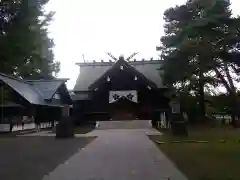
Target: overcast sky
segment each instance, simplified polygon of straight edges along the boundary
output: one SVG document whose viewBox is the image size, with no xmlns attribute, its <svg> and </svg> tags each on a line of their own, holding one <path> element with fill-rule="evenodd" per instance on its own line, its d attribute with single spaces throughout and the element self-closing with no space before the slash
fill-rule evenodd
<svg viewBox="0 0 240 180">
<path fill-rule="evenodd" d="M 135 52 L 139 52 L 139 55 L 135 57 L 139 59 L 146 58 L 157 57 L 156 46 L 160 43 L 160 38 L 163 34 L 163 12 L 168 8 L 178 4 L 178 5 L 183 4 L 187 0 L 67 0 L 50 0 L 46 8 L 47 10 L 51 10 L 56 12 L 54 20 L 49 28 L 50 36 L 53 38 L 56 45 L 54 49 L 55 59 L 61 62 L 61 70 L 58 77 L 65 78 L 71 78 L 67 85 L 69 89 L 72 89 L 79 73 L 79 68 L 74 63 L 82 61 L 82 55 L 84 54 L 87 61 L 106 59 L 105 60 L 111 59 L 104 52 L 110 52 L 117 57 L 122 54 L 128 56 Z M 234 14 L 240 14 L 240 8 L 237 10 L 240 4 L 240 0 L 231 0 Z"/>
</svg>

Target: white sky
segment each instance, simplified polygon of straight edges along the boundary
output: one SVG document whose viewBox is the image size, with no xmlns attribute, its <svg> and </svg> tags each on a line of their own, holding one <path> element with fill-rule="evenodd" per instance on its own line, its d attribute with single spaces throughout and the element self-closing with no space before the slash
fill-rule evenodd
<svg viewBox="0 0 240 180">
<path fill-rule="evenodd" d="M 155 57 L 157 58 L 156 46 L 160 44 L 160 38 L 163 34 L 163 13 L 167 8 L 185 3 L 187 0 L 67 0 L 50 0 L 46 8 L 49 10 L 56 12 L 53 22 L 49 28 L 50 36 L 53 38 L 56 45 L 54 49 L 55 59 L 61 62 L 61 70 L 58 77 L 65 78 L 70 78 L 67 88 L 72 89 L 79 73 L 79 67 L 74 64 L 77 62 L 82 62 L 82 54 L 84 54 L 87 61 L 106 59 L 105 60 L 111 59 L 104 52 L 110 52 L 117 57 L 121 54 L 128 56 L 132 53 L 139 52 L 137 59 Z M 240 0 L 231 0 L 232 4 L 233 12 L 239 14 L 240 10 L 237 10 L 240 4 Z"/>
</svg>

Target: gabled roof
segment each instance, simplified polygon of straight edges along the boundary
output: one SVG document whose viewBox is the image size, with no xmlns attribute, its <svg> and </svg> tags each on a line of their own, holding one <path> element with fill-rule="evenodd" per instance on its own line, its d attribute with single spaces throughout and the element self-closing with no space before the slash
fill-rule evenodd
<svg viewBox="0 0 240 180">
<path fill-rule="evenodd" d="M 17 78 L 0 73 L 0 80 L 10 87 L 27 101 L 31 104 L 40 105 L 49 105 L 51 106 L 56 104 L 52 104 L 45 100 L 50 100 L 52 97 L 56 92 L 61 85 L 66 82 L 66 79 L 54 80 L 39 80 L 33 81 L 35 80 L 28 81 Z"/>
<path fill-rule="evenodd" d="M 72 94 L 71 93 L 71 98 L 73 101 L 82 100 L 90 100 L 91 98 L 91 93 L 89 92 L 80 92 L 82 93 Z"/>
<path fill-rule="evenodd" d="M 11 107 L 15 107 L 24 108 L 22 105 L 11 102 L 5 102 L 4 104 L 0 104 L 0 107 L 6 108 Z"/>
<path fill-rule="evenodd" d="M 76 63 L 76 65 L 80 66 L 80 72 L 73 90 L 74 92 L 83 91 L 88 91 L 89 86 L 107 71 L 116 63 L 114 62 L 87 62 L 85 63 Z M 162 88 L 163 87 L 162 80 L 159 69 L 162 65 L 162 61 L 160 60 L 154 60 L 150 61 L 134 61 L 126 62 L 133 67 L 142 74 L 148 79 L 156 84 L 158 88 Z"/>
<path fill-rule="evenodd" d="M 26 100 L 30 103 L 33 104 L 42 104 L 44 103 L 44 99 L 43 99 L 38 91 L 29 84 L 27 83 L 23 80 L 9 76 L 4 74 L 0 74 L 0 80 L 2 80 L 5 84 L 9 86 L 16 92 Z"/>
<path fill-rule="evenodd" d="M 124 71 L 138 77 L 142 81 L 148 85 L 152 88 L 157 88 L 156 84 L 154 83 L 150 80 L 146 78 L 143 74 L 138 71 L 133 67 L 126 62 L 126 61 L 122 59 L 123 60 L 119 60 L 109 69 L 101 76 L 89 86 L 89 90 L 95 90 L 93 89 L 98 88 L 101 82 L 105 82 L 108 76 L 112 76 L 110 74 L 114 73 L 116 69 L 120 69 L 120 65 L 121 66 L 125 69 L 122 70 Z"/>
<path fill-rule="evenodd" d="M 108 70 L 108 69 L 113 66 L 111 65 L 102 66 L 98 65 L 100 66 L 81 66 L 80 68 L 80 72 L 77 79 L 76 83 L 73 90 L 75 91 L 73 92 L 80 91 L 88 91 L 88 87 Z"/>
<path fill-rule="evenodd" d="M 51 99 L 54 95 L 59 87 L 67 81 L 67 79 L 58 79 L 54 80 L 27 80 L 26 82 L 30 84 L 32 86 L 38 90 L 44 99 Z"/>
</svg>

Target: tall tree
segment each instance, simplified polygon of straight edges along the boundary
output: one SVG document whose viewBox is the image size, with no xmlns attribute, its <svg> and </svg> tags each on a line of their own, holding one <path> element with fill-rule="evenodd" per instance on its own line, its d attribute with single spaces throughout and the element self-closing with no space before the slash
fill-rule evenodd
<svg viewBox="0 0 240 180">
<path fill-rule="evenodd" d="M 224 86 L 233 100 L 235 96 L 236 90 L 234 83 L 234 75 L 229 71 L 234 69 L 236 74 L 238 70 L 239 65 L 234 57 L 238 57 L 239 53 L 238 45 L 240 41 L 238 33 L 240 32 L 237 27 L 239 23 L 239 18 L 232 18 L 228 2 L 222 1 L 217 1 L 207 12 L 202 4 L 192 3 L 190 1 L 183 5 L 168 9 L 165 13 L 165 19 L 166 23 L 165 28 L 166 35 L 162 39 L 162 48 L 164 61 L 165 79 L 167 83 L 174 84 L 179 89 L 186 89 L 195 91 L 199 95 L 200 109 L 200 114 L 203 116 L 205 112 L 204 107 L 204 90 L 208 85 L 212 85 L 216 86 L 220 84 Z M 180 70 L 175 70 L 180 67 Z"/>
<path fill-rule="evenodd" d="M 1 66 L 0 67 L 0 71 L 4 73 L 25 78 L 34 78 L 51 77 L 52 73 L 57 73 L 59 70 L 59 62 L 54 62 L 54 55 L 52 49 L 54 45 L 53 40 L 48 37 L 47 27 L 52 18 L 54 14 L 53 12 L 47 13 L 44 10 L 44 6 L 49 0 L 42 0 L 38 1 L 34 0 L 2 0 L 0 3 L 0 59 Z"/>
</svg>

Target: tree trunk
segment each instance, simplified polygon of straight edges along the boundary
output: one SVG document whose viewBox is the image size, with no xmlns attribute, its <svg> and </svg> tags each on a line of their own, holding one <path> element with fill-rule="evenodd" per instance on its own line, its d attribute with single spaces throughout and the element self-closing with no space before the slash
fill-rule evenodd
<svg viewBox="0 0 240 180">
<path fill-rule="evenodd" d="M 231 101 L 232 117 L 232 123 L 233 127 L 237 128 L 237 126 L 238 126 L 236 117 L 238 117 L 238 104 L 237 97 L 238 99 L 236 92 L 236 88 L 234 84 L 233 80 L 230 74 L 229 68 L 227 63 L 224 63 L 224 68 L 226 75 L 227 79 L 229 83 L 228 83 L 231 90 L 230 93 L 229 91 Z"/>
<path fill-rule="evenodd" d="M 205 103 L 204 90 L 204 82 L 203 78 L 204 78 L 202 71 L 200 69 L 199 84 L 199 95 L 198 99 L 199 105 L 199 115 L 202 120 L 204 120 L 201 118 L 205 118 L 206 111 L 205 107 Z"/>
<path fill-rule="evenodd" d="M 204 88 L 205 83 L 204 80 L 203 68 L 204 66 L 204 59 L 209 57 L 205 57 L 204 55 L 200 55 L 202 56 L 199 56 L 199 78 L 198 87 L 199 85 L 198 90 L 198 96 L 199 114 L 200 122 L 204 121 L 205 120 L 205 116 L 206 112 L 205 105 Z"/>
<path fill-rule="evenodd" d="M 231 101 L 230 105 L 231 109 L 232 123 L 233 127 L 237 128 L 236 127 L 238 126 L 236 117 L 239 114 L 237 109 L 238 105 L 236 90 L 236 88 L 233 83 L 232 78 L 230 74 L 229 70 L 226 64 L 224 66 L 224 70 L 227 76 L 227 81 L 221 73 L 216 67 L 215 70 L 217 77 L 221 80 L 229 95 L 229 97 Z"/>
<path fill-rule="evenodd" d="M 225 62 L 224 64 L 224 69 L 226 73 L 227 79 L 228 81 L 232 92 L 235 94 L 236 90 L 236 88 L 233 82 L 233 80 L 230 74 L 228 66 Z"/>
<path fill-rule="evenodd" d="M 232 122 L 232 126 L 236 128 L 238 127 L 238 123 L 236 117 L 239 117 L 238 107 L 238 103 L 236 93 L 231 93 L 229 97 L 231 100 L 231 105 L 230 103 L 231 109 L 231 114 Z"/>
</svg>

